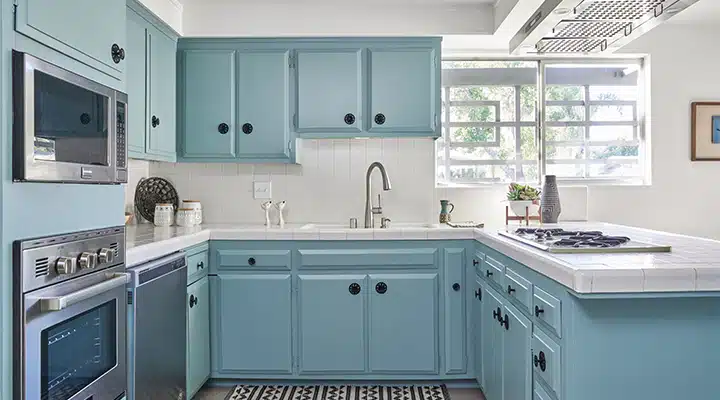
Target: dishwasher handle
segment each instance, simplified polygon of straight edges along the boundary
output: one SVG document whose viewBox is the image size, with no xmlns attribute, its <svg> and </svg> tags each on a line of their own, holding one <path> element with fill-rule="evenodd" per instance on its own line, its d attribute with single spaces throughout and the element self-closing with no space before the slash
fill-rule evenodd
<svg viewBox="0 0 720 400">
<path fill-rule="evenodd" d="M 43 311 L 59 311 L 79 302 L 86 300 L 111 290 L 120 286 L 125 286 L 129 280 L 129 274 L 125 273 L 113 273 L 109 279 L 102 282 L 76 291 L 62 296 L 43 297 L 39 297 L 38 300 Z"/>
</svg>

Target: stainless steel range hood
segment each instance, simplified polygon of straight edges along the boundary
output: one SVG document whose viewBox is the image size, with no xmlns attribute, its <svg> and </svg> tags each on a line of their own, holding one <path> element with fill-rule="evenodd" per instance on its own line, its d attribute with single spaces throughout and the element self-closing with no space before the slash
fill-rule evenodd
<svg viewBox="0 0 720 400">
<path fill-rule="evenodd" d="M 511 54 L 589 54 L 615 51 L 699 0 L 546 0 L 513 38 L 510 43 Z"/>
</svg>

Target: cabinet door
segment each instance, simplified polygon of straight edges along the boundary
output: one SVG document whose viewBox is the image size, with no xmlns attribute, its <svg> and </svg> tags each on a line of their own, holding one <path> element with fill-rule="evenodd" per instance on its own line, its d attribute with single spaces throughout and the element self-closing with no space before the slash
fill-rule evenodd
<svg viewBox="0 0 720 400">
<path fill-rule="evenodd" d="M 108 0 L 104 1 L 90 0 L 17 0 L 15 30 L 47 46 L 120 79 L 125 68 L 126 60 L 113 61 L 112 48 L 115 43 L 120 49 L 126 46 L 126 26 L 121 16 L 125 15 L 126 2 L 122 0 Z"/>
<path fill-rule="evenodd" d="M 449 248 L 444 250 L 444 284 L 445 306 L 444 314 L 445 318 L 445 332 L 444 341 L 445 353 L 444 362 L 446 374 L 464 374 L 467 370 L 466 331 L 466 298 L 467 290 L 465 286 L 465 275 L 466 265 L 464 248 Z"/>
<path fill-rule="evenodd" d="M 506 321 L 501 329 L 504 333 L 502 349 L 502 373 L 503 399 L 512 400 L 532 400 L 532 365 L 531 360 L 532 326 L 530 320 L 520 313 L 521 312 L 506 300 L 503 309 L 503 321 Z"/>
<path fill-rule="evenodd" d="M 297 132 L 304 133 L 332 133 L 340 136 L 344 133 L 353 133 L 362 131 L 361 113 L 362 95 L 362 51 L 358 49 L 334 50 L 297 50 Z"/>
<path fill-rule="evenodd" d="M 199 390 L 209 377 L 210 373 L 210 313 L 209 282 L 207 276 L 191 285 L 187 289 L 188 318 L 187 349 L 186 384 L 186 390 L 189 399 Z"/>
<path fill-rule="evenodd" d="M 149 45 L 148 53 L 150 60 L 149 76 L 150 86 L 150 108 L 147 120 L 149 135 L 148 133 L 146 148 L 147 153 L 157 156 L 166 161 L 175 161 L 176 155 L 176 61 L 176 41 L 168 37 L 154 27 L 148 27 Z"/>
<path fill-rule="evenodd" d="M 299 275 L 299 332 L 300 356 L 299 373 L 360 373 L 365 371 L 365 334 L 364 323 L 366 296 L 368 289 L 365 275 Z"/>
<path fill-rule="evenodd" d="M 147 91 L 148 79 L 147 36 L 145 20 L 133 11 L 127 8 L 127 46 L 126 50 L 127 60 L 126 86 L 128 102 L 133 109 L 128 113 L 127 132 L 127 148 L 129 157 L 143 158 L 146 150 L 147 116 Z"/>
<path fill-rule="evenodd" d="M 255 159 L 265 161 L 269 160 L 286 161 L 290 160 L 289 82 L 289 50 L 260 52 L 240 52 L 238 58 L 238 129 L 236 130 L 238 138 L 238 157 L 251 161 Z"/>
<path fill-rule="evenodd" d="M 483 390 L 485 389 L 485 382 L 483 378 L 483 325 L 491 323 L 483 321 L 483 297 L 487 296 L 484 289 L 482 278 L 478 277 L 473 281 L 472 289 L 475 294 L 471 303 L 472 317 L 472 347 L 474 362 L 474 377 Z"/>
<path fill-rule="evenodd" d="M 498 315 L 502 314 L 503 309 L 501 297 L 496 291 L 483 284 L 484 289 L 482 303 L 482 314 L 483 319 L 482 324 L 482 355 L 483 387 L 486 399 L 503 399 L 503 370 L 502 350 L 503 340 L 503 330 L 498 321 Z"/>
<path fill-rule="evenodd" d="M 235 85 L 235 51 L 227 50 L 188 50 L 183 53 L 182 64 L 181 92 L 183 121 L 182 132 L 182 156 L 188 158 L 234 158 L 236 154 L 235 135 L 235 100 L 236 96 Z"/>
<path fill-rule="evenodd" d="M 436 56 L 434 48 L 382 48 L 384 49 L 369 49 L 370 67 L 369 75 L 370 83 L 370 115 L 368 116 L 371 132 L 386 132 L 436 135 L 438 95 L 436 72 Z"/>
<path fill-rule="evenodd" d="M 257 275 L 223 275 L 211 277 L 211 291 L 214 297 L 211 309 L 213 362 L 213 369 L 223 372 L 241 372 L 287 374 L 292 373 L 291 328 L 291 278 L 289 274 Z"/>
<path fill-rule="evenodd" d="M 438 274 L 415 274 L 381 275 L 370 275 L 370 306 L 369 359 L 370 371 L 378 373 L 419 373 L 436 374 L 438 370 Z"/>
</svg>

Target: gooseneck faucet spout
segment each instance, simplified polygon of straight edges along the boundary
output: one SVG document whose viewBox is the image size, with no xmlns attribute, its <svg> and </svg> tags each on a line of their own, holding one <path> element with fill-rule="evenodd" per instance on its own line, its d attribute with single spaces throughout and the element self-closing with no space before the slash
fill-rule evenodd
<svg viewBox="0 0 720 400">
<path fill-rule="evenodd" d="M 378 203 L 377 207 L 373 207 L 371 203 L 371 177 L 372 173 L 375 168 L 379 169 L 382 177 L 383 190 L 387 191 L 391 190 L 391 185 L 386 170 L 382 163 L 378 162 L 373 162 L 368 168 L 366 176 L 366 196 L 365 219 L 365 228 L 374 228 L 374 215 L 383 213 L 379 193 L 378 196 Z"/>
</svg>

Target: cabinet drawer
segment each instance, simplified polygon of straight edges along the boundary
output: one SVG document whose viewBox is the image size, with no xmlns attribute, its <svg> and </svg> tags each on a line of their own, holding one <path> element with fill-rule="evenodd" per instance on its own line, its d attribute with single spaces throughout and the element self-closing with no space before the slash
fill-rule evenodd
<svg viewBox="0 0 720 400">
<path fill-rule="evenodd" d="M 354 267 L 389 268 L 393 269 L 406 267 L 436 269 L 438 265 L 438 248 L 418 248 L 400 249 L 302 249 L 298 250 L 301 269 L 320 269 Z"/>
<path fill-rule="evenodd" d="M 291 254 L 290 250 L 217 250 L 217 267 L 218 271 L 236 270 L 240 269 L 245 270 L 280 270 L 285 271 L 291 269 Z"/>
<path fill-rule="evenodd" d="M 533 302 L 533 308 L 531 311 L 536 317 L 538 321 L 540 321 L 559 337 L 561 337 L 561 301 L 536 286 L 533 290 L 534 291 Z"/>
<path fill-rule="evenodd" d="M 506 269 L 505 280 L 505 287 L 507 295 L 512 299 L 515 300 L 527 310 L 531 308 L 532 300 L 532 284 L 509 267 Z"/>
<path fill-rule="evenodd" d="M 490 256 L 486 256 L 483 270 L 481 273 L 489 282 L 494 284 L 503 289 L 504 283 L 505 269 L 506 269 L 505 265 Z"/>
<path fill-rule="evenodd" d="M 560 347 L 554 340 L 535 327 L 533 334 L 533 339 L 532 343 L 533 353 L 532 359 L 533 363 L 533 375 L 535 379 L 544 381 L 552 391 L 556 394 L 560 391 L 561 366 Z"/>
<path fill-rule="evenodd" d="M 188 285 L 206 276 L 209 267 L 208 256 L 208 250 L 204 250 L 193 254 L 189 254 L 187 257 L 187 267 Z"/>
<path fill-rule="evenodd" d="M 533 385 L 534 386 L 533 393 L 533 400 L 554 400 L 554 398 L 549 395 L 544 389 L 539 382 L 535 381 Z"/>
</svg>

